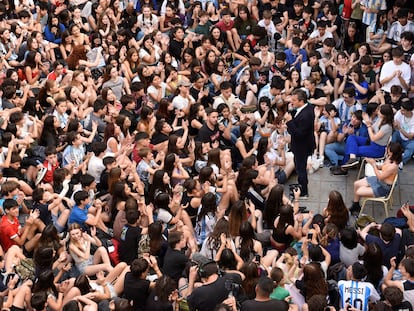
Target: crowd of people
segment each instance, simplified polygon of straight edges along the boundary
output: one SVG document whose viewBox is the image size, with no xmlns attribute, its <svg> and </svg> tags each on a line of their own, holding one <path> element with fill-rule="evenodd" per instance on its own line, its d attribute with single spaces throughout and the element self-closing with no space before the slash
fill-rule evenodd
<svg viewBox="0 0 414 311">
<path fill-rule="evenodd" d="M 205 311 L 292 310 L 316 311 L 337 310 L 414 310 L 414 211 L 407 203 L 400 208 L 398 221 L 351 225 L 360 212 L 360 198 L 388 196 L 397 177 L 414 155 L 414 12 L 412 0 L 189 0 L 5 0 L 0 2 L 0 215 L 0 297 L 2 310 L 117 310 L 194 310 Z M 353 202 L 348 207 L 340 191 L 330 191 L 327 206 L 319 215 L 300 206 L 309 196 L 308 175 L 319 169 L 330 170 L 333 175 L 346 175 L 365 158 L 372 169 L 372 175 L 355 181 Z M 284 184 L 297 177 L 286 194 Z"/>
</svg>

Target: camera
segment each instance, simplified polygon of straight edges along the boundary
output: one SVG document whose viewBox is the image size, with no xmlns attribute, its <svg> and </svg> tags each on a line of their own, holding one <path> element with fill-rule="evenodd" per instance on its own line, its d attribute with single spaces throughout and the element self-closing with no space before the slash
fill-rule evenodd
<svg viewBox="0 0 414 311">
<path fill-rule="evenodd" d="M 228 279 L 226 280 L 225 281 L 225 289 L 229 291 L 228 295 L 229 297 L 236 296 L 237 298 L 238 294 L 238 293 L 241 288 L 241 284 L 237 283 L 233 280 L 232 279 Z"/>
<path fill-rule="evenodd" d="M 302 190 L 301 185 L 299 184 L 290 184 L 289 187 L 289 194 L 291 198 L 294 198 L 294 191 L 297 191 L 298 189 Z"/>
</svg>

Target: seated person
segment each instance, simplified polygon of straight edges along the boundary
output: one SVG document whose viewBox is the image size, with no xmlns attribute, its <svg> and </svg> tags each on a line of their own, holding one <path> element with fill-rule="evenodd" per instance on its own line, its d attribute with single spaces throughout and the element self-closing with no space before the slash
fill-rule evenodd
<svg viewBox="0 0 414 311">
<path fill-rule="evenodd" d="M 135 310 L 145 310 L 146 302 L 151 290 L 155 287 L 156 283 L 151 281 L 147 280 L 148 273 L 150 268 L 154 269 L 158 277 L 162 277 L 162 273 L 158 267 L 156 259 L 152 256 L 147 259 L 143 258 L 136 259 L 132 262 L 130 270 L 132 271 L 126 273 L 124 283 L 124 297 L 133 303 Z"/>
<path fill-rule="evenodd" d="M 347 174 L 347 170 L 341 170 L 339 166 L 338 166 L 342 160 L 345 154 L 346 141 L 349 135 L 354 135 L 362 137 L 368 137 L 368 131 L 366 126 L 363 122 L 362 114 L 362 110 L 358 110 L 353 113 L 351 118 L 349 122 L 344 123 L 338 134 L 336 141 L 332 143 L 328 143 L 325 147 L 325 155 L 329 160 L 332 166 L 330 171 L 335 175 L 343 175 Z"/>
<path fill-rule="evenodd" d="M 359 201 L 361 197 L 380 197 L 387 196 L 391 189 L 395 177 L 398 173 L 398 165 L 402 160 L 402 155 L 403 151 L 401 146 L 399 143 L 391 142 L 387 149 L 385 162 L 380 166 L 378 166 L 375 159 L 369 158 L 365 160 L 374 167 L 375 176 L 369 176 L 354 182 L 354 199 L 353 204 L 350 210 L 353 213 L 359 213 L 360 209 Z"/>
<path fill-rule="evenodd" d="M 163 270 L 164 274 L 172 278 L 174 280 L 177 282 L 186 266 L 189 259 L 183 252 L 183 250 L 186 246 L 186 240 L 182 232 L 176 231 L 178 232 L 171 232 L 168 237 L 169 247 L 165 255 L 164 260 Z"/>
<path fill-rule="evenodd" d="M 349 87 L 344 89 L 342 96 L 333 102 L 338 111 L 338 117 L 340 118 L 342 125 L 347 124 L 350 122 L 353 113 L 358 110 L 362 111 L 362 105 L 355 99 L 356 93 L 354 88 Z"/>
<path fill-rule="evenodd" d="M 406 94 L 403 94 L 401 86 L 397 85 L 393 85 L 390 89 L 390 93 L 389 94 L 385 93 L 381 90 L 377 91 L 375 96 L 372 97 L 369 102 L 373 102 L 383 104 L 388 104 L 392 106 L 392 107 L 395 111 L 400 109 L 401 105 L 404 100 L 408 100 Z"/>
<path fill-rule="evenodd" d="M 413 102 L 409 101 L 404 101 L 401 105 L 401 110 L 397 111 L 394 117 L 394 130 L 393 137 L 392 141 L 395 141 L 401 144 L 404 149 L 403 158 L 403 164 L 405 164 L 410 160 L 414 153 L 414 119 L 413 114 L 414 106 Z"/>
<path fill-rule="evenodd" d="M 102 202 L 99 200 L 95 200 L 94 206 L 90 206 L 90 199 L 88 191 L 81 190 L 74 194 L 74 199 L 75 203 L 69 216 L 68 223 L 69 225 L 75 223 L 79 224 L 83 228 L 81 229 L 87 230 L 89 226 L 95 226 L 105 232 L 108 232 L 108 229 L 104 223 L 101 217 L 102 209 Z"/>
<path fill-rule="evenodd" d="M 27 251 L 32 251 L 37 244 L 41 234 L 35 232 L 42 232 L 45 226 L 39 218 L 39 211 L 32 211 L 27 219 L 24 228 L 21 227 L 18 220 L 19 208 L 17 201 L 10 199 L 6 199 L 3 204 L 3 208 L 6 215 L 3 216 L 0 225 L 0 244 L 4 252 L 7 252 L 13 245 L 24 246 Z"/>
<path fill-rule="evenodd" d="M 367 113 L 363 113 L 364 123 L 368 126 L 369 141 L 362 137 L 358 137 L 354 135 L 349 136 L 346 143 L 346 158 L 344 163 L 349 156 L 349 160 L 341 167 L 344 169 L 349 169 L 358 166 L 359 162 L 358 157 L 365 157 L 378 158 L 383 156 L 390 138 L 392 134 L 393 116 L 392 108 L 388 105 L 383 105 L 380 108 L 377 119 L 374 124 Z"/>
<path fill-rule="evenodd" d="M 311 73 L 311 68 L 317 65 L 319 65 L 324 75 L 325 73 L 325 65 L 322 60 L 321 57 L 320 53 L 316 51 L 310 51 L 308 54 L 308 61 L 302 63 L 300 73 L 301 71 L 301 79 L 302 81 L 310 77 Z"/>
</svg>

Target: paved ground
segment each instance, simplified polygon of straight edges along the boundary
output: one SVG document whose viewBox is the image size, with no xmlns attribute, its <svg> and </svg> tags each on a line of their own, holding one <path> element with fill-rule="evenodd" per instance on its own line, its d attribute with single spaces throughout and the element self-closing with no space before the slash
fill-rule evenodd
<svg viewBox="0 0 414 311">
<path fill-rule="evenodd" d="M 346 206 L 350 208 L 353 198 L 353 183 L 356 179 L 358 169 L 350 170 L 347 176 L 335 176 L 330 174 L 329 168 L 324 167 L 309 176 L 309 196 L 308 200 L 301 202 L 299 206 L 307 206 L 309 210 L 316 212 L 321 212 L 327 206 L 329 192 L 332 190 L 337 190 L 343 195 Z M 414 160 L 411 160 L 403 169 L 399 174 L 399 179 L 393 194 L 393 209 L 389 212 L 389 216 L 394 216 L 399 207 L 408 200 L 410 205 L 414 205 Z M 368 202 L 363 213 L 371 215 L 375 218 L 377 222 L 381 222 L 385 217 L 384 209 L 382 203 L 374 203 Z M 292 183 L 296 183 L 296 177 L 294 174 L 286 184 L 286 193 L 288 193 L 288 184 Z"/>
</svg>

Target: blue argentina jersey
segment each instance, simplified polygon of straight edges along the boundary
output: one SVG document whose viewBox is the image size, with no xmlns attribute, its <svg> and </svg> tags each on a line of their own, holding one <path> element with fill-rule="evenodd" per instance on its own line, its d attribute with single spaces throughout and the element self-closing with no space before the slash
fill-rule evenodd
<svg viewBox="0 0 414 311">
<path fill-rule="evenodd" d="M 376 301 L 380 299 L 378 294 L 373 285 L 367 282 L 353 281 L 338 281 L 339 292 L 341 297 L 341 308 L 345 308 L 345 304 L 349 303 L 352 307 L 362 311 L 368 311 L 369 307 L 368 303 L 371 299 L 371 301 Z"/>
</svg>

